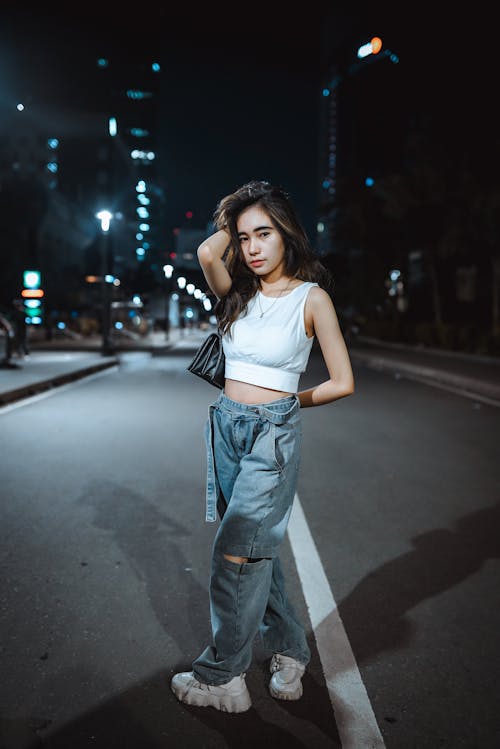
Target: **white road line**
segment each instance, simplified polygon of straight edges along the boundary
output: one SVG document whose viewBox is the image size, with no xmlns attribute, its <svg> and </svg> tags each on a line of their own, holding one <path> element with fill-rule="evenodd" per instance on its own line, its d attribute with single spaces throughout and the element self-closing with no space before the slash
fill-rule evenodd
<svg viewBox="0 0 500 749">
<path fill-rule="evenodd" d="M 299 498 L 296 494 L 287 531 L 308 610 L 333 710 L 341 743 L 343 749 L 383 749 L 385 745 L 341 619 L 315 544 L 309 529 Z"/>
<path fill-rule="evenodd" d="M 74 387 L 82 383 L 117 370 L 119 365 L 114 365 L 78 378 L 78 379 L 62 385 L 57 385 L 36 395 L 26 397 L 12 403 L 0 407 L 0 416 L 5 414 L 13 410 L 33 403 Z"/>
</svg>

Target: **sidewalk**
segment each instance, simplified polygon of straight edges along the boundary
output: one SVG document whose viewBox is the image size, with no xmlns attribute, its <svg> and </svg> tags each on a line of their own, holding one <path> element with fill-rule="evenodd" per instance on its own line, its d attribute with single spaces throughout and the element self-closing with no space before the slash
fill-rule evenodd
<svg viewBox="0 0 500 749">
<path fill-rule="evenodd" d="M 194 351 L 209 332 L 205 330 L 189 329 L 182 331 L 174 329 L 167 340 L 164 332 L 156 333 L 139 340 L 114 340 L 116 347 L 113 355 L 105 356 L 101 353 L 101 341 L 99 337 L 87 338 L 83 341 L 62 339 L 30 345 L 30 357 L 22 361 L 12 359 L 17 368 L 0 368 L 0 409 L 4 405 L 118 364 L 122 353 L 136 351 L 145 351 L 157 356 L 167 355 L 172 351 Z M 347 344 L 353 365 L 359 364 L 423 382 L 438 384 L 466 392 L 470 395 L 500 406 L 500 359 L 393 344 L 375 339 L 360 336 Z"/>
<path fill-rule="evenodd" d="M 119 364 L 121 354 L 136 351 L 149 352 L 153 355 L 164 355 L 174 348 L 195 349 L 207 334 L 207 331 L 192 329 L 181 330 L 174 329 L 167 340 L 165 332 L 155 333 L 140 339 L 113 339 L 114 353 L 104 356 L 101 350 L 103 340 L 98 336 L 83 339 L 61 338 L 50 341 L 30 342 L 30 355 L 24 359 L 12 358 L 8 366 L 0 365 L 0 408 L 5 405 L 81 378 Z"/>
<path fill-rule="evenodd" d="M 94 352 L 43 352 L 33 351 L 28 358 L 21 361 L 15 359 L 11 360 L 16 364 L 15 368 L 0 368 L 0 407 L 8 404 L 92 374 L 117 364 L 119 360 L 115 357 L 104 357 Z"/>
</svg>

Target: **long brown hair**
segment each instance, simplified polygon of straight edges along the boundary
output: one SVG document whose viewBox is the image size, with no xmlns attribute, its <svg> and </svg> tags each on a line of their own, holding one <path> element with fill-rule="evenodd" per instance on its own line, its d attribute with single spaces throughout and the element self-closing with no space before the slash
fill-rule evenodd
<svg viewBox="0 0 500 749">
<path fill-rule="evenodd" d="M 259 278 L 246 265 L 240 245 L 237 228 L 237 221 L 240 213 L 251 205 L 256 204 L 264 209 L 283 240 L 285 248 L 285 272 L 287 276 L 306 281 L 312 281 L 327 289 L 331 286 L 331 276 L 315 255 L 302 225 L 288 195 L 283 189 L 268 182 L 255 180 L 247 183 L 219 201 L 213 217 L 214 223 L 218 229 L 226 227 L 231 237 L 231 244 L 226 263 L 232 279 L 231 291 L 217 302 L 214 311 L 217 318 L 219 327 L 224 333 L 229 332 L 232 324 L 245 309 L 249 301 L 260 288 Z"/>
</svg>

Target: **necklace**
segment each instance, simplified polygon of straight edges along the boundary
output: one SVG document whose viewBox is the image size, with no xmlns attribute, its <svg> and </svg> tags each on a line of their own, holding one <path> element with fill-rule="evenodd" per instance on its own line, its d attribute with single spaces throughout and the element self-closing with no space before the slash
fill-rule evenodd
<svg viewBox="0 0 500 749">
<path fill-rule="evenodd" d="M 257 293 L 257 300 L 260 311 L 259 319 L 261 318 L 273 307 L 276 302 L 282 295 L 286 291 L 287 291 L 291 283 L 291 279 L 285 288 L 281 290 L 278 296 L 274 298 L 273 302 L 271 304 L 267 309 L 263 310 L 261 305 L 260 296 L 261 291 Z"/>
</svg>

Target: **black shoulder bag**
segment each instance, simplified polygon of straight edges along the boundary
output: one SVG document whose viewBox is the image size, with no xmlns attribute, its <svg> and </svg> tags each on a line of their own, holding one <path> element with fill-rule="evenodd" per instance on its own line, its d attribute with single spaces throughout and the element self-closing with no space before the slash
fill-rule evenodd
<svg viewBox="0 0 500 749">
<path fill-rule="evenodd" d="M 194 357 L 188 366 L 187 370 L 220 389 L 224 388 L 225 358 L 222 343 L 222 338 L 220 330 L 218 330 L 209 334 L 197 351 Z"/>
</svg>

